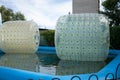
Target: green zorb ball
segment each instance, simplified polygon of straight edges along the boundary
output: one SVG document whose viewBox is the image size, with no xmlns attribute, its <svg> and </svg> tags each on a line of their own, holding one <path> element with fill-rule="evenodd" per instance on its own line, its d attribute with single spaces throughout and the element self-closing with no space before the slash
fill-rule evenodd
<svg viewBox="0 0 120 80">
<path fill-rule="evenodd" d="M 109 28 L 107 18 L 101 14 L 93 13 L 87 13 L 85 14 L 76 14 L 66 15 L 59 18 L 57 22 L 55 36 L 55 43 L 57 54 L 58 57 L 63 60 L 71 60 L 88 61 L 103 61 L 107 58 L 109 49 Z"/>
</svg>

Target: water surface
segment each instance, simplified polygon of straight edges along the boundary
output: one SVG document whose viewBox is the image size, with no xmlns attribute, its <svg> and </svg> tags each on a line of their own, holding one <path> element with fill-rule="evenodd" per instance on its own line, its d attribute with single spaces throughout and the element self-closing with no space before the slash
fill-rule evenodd
<svg viewBox="0 0 120 80">
<path fill-rule="evenodd" d="M 98 62 L 82 61 L 69 61 L 61 60 L 55 55 L 57 54 L 42 54 L 38 53 L 36 54 L 5 54 L 0 56 L 0 66 L 4 66 L 13 68 L 25 70 L 32 71 L 39 73 L 41 73 L 53 75 L 65 75 L 80 74 L 92 73 L 97 72 L 103 68 L 107 63 L 113 59 L 110 58 L 105 61 L 99 62 L 98 60 Z"/>
</svg>

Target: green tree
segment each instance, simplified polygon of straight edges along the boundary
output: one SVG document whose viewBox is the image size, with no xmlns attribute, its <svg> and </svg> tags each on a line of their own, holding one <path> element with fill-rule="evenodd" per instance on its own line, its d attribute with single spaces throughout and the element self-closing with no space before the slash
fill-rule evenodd
<svg viewBox="0 0 120 80">
<path fill-rule="evenodd" d="M 119 26 L 120 24 L 120 0 L 107 0 L 102 3 L 102 4 L 104 8 L 104 11 L 101 12 L 106 15 L 106 17 L 107 15 L 110 20 L 110 26 L 114 26 L 112 25 Z"/>
<path fill-rule="evenodd" d="M 16 14 L 15 12 L 14 19 L 15 20 L 25 20 L 24 16 L 21 12 L 17 12 Z"/>
<path fill-rule="evenodd" d="M 115 27 L 110 27 L 110 48 L 113 49 L 120 49 L 120 34 L 119 36 L 120 32 L 120 26 L 113 26 Z"/>
<path fill-rule="evenodd" d="M 19 12 L 14 13 L 12 9 L 6 8 L 6 7 L 2 5 L 0 8 L 0 12 L 2 17 L 2 23 L 7 21 L 20 20 L 25 20 L 25 18 L 23 14 Z"/>
<path fill-rule="evenodd" d="M 54 46 L 54 39 L 55 31 L 53 30 L 47 30 L 43 32 L 42 31 L 40 35 L 42 35 L 47 42 L 49 46 Z"/>
</svg>

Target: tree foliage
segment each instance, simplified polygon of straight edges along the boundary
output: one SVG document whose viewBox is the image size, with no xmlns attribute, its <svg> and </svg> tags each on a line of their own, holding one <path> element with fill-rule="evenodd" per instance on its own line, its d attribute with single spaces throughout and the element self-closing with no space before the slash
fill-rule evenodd
<svg viewBox="0 0 120 80">
<path fill-rule="evenodd" d="M 120 49 L 120 34 L 119 36 L 120 32 L 120 26 L 113 26 L 115 27 L 110 27 L 110 48 L 113 49 Z"/>
<path fill-rule="evenodd" d="M 17 12 L 16 14 L 15 12 L 14 19 L 15 20 L 25 20 L 24 16 L 21 12 Z"/>
<path fill-rule="evenodd" d="M 119 26 L 120 24 L 120 0 L 107 0 L 102 3 L 102 4 L 104 8 L 104 11 L 102 13 L 106 15 L 106 17 L 107 15 L 110 20 L 110 26 L 114 26 L 112 25 Z"/>
<path fill-rule="evenodd" d="M 47 30 L 41 33 L 42 36 L 43 34 L 43 36 L 47 42 L 49 46 L 54 46 L 54 39 L 55 31 L 53 30 Z"/>
<path fill-rule="evenodd" d="M 0 8 L 0 12 L 2 17 L 2 23 L 8 21 L 21 20 L 25 20 L 25 19 L 24 15 L 20 12 L 18 12 L 14 13 L 12 9 L 6 8 L 6 7 L 2 5 Z"/>
</svg>

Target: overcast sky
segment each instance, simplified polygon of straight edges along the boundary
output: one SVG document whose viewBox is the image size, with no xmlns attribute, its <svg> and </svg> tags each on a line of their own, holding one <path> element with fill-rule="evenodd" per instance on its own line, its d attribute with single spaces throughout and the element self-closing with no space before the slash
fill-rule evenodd
<svg viewBox="0 0 120 80">
<path fill-rule="evenodd" d="M 24 14 L 26 19 L 28 20 L 32 20 L 38 24 L 39 26 L 43 28 L 54 29 L 56 24 L 57 19 L 61 16 L 69 13 L 70 11 L 72 14 L 72 0 L 0 0 L 0 6 L 3 5 L 4 5 L 9 8 L 13 9 L 15 11 L 19 11 Z"/>
</svg>

